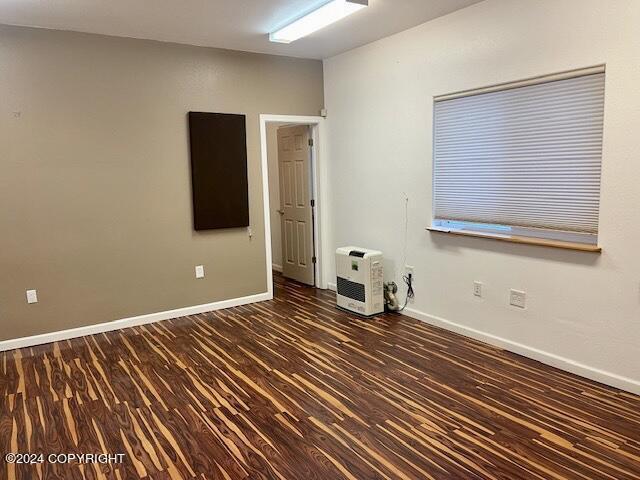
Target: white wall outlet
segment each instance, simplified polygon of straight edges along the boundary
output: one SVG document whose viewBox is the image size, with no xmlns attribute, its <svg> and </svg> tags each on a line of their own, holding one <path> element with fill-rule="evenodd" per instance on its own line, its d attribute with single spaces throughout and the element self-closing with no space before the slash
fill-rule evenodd
<svg viewBox="0 0 640 480">
<path fill-rule="evenodd" d="M 510 305 L 520 308 L 525 308 L 526 302 L 526 292 L 512 289 L 510 291 Z"/>
<path fill-rule="evenodd" d="M 199 265 L 195 267 L 195 275 L 197 279 L 200 279 L 205 277 L 204 267 L 203 265 Z"/>
<path fill-rule="evenodd" d="M 478 297 L 482 297 L 482 288 L 483 284 L 482 283 L 478 281 L 474 281 L 473 286 L 473 294 Z"/>
<path fill-rule="evenodd" d="M 28 290 L 27 289 L 26 294 L 27 303 L 31 304 L 39 302 L 38 301 L 37 294 L 37 290 Z"/>
<path fill-rule="evenodd" d="M 414 266 L 410 265 L 405 265 L 405 273 L 406 275 L 411 274 L 413 279 L 415 277 L 414 270 Z"/>
</svg>

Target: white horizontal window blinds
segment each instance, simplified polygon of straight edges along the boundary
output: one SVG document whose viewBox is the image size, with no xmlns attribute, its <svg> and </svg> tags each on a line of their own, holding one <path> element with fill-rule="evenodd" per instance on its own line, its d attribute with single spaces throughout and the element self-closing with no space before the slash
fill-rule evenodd
<svg viewBox="0 0 640 480">
<path fill-rule="evenodd" d="M 598 229 L 605 76 L 603 67 L 580 74 L 544 79 L 436 98 L 434 108 L 434 196 L 436 221 L 465 222 L 553 230 L 595 235 Z"/>
</svg>

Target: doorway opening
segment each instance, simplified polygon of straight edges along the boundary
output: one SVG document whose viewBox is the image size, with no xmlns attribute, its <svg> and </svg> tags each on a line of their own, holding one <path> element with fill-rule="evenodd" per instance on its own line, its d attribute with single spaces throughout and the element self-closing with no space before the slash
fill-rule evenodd
<svg viewBox="0 0 640 480">
<path fill-rule="evenodd" d="M 261 128 L 263 177 L 265 196 L 265 236 L 269 290 L 273 294 L 273 273 L 311 286 L 327 288 L 323 275 L 321 241 L 321 183 L 319 165 L 322 117 L 307 117 L 268 115 L 261 115 Z"/>
</svg>

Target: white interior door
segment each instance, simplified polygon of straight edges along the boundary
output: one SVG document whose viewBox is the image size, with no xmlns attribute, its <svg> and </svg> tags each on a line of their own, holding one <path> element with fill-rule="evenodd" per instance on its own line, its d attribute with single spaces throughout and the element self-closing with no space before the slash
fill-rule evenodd
<svg viewBox="0 0 640 480">
<path fill-rule="evenodd" d="M 314 261 L 312 194 L 310 168 L 311 157 L 310 132 L 309 126 L 305 125 L 282 127 L 278 129 L 278 156 L 280 187 L 280 208 L 282 240 L 283 275 L 309 285 L 314 285 Z"/>
</svg>

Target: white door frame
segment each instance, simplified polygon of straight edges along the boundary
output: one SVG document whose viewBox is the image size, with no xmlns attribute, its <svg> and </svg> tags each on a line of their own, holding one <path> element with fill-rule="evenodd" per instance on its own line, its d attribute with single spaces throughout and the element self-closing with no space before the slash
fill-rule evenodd
<svg viewBox="0 0 640 480">
<path fill-rule="evenodd" d="M 326 189 L 327 181 L 326 158 L 324 158 L 326 150 L 326 130 L 325 119 L 320 116 L 308 116 L 261 114 L 259 118 L 260 123 L 261 163 L 263 187 L 264 222 L 267 284 L 269 297 L 273 298 L 272 250 L 271 239 L 271 220 L 269 198 L 268 160 L 267 149 L 267 123 L 275 123 L 302 124 L 310 126 L 313 143 L 311 161 L 312 183 L 312 193 L 315 200 L 314 231 L 314 238 L 316 262 L 315 284 L 322 289 L 327 289 L 327 280 L 324 275 L 327 270 L 324 262 L 331 256 L 325 254 L 324 250 L 328 244 L 327 237 L 327 230 L 328 222 L 326 221 L 327 203 Z"/>
</svg>

